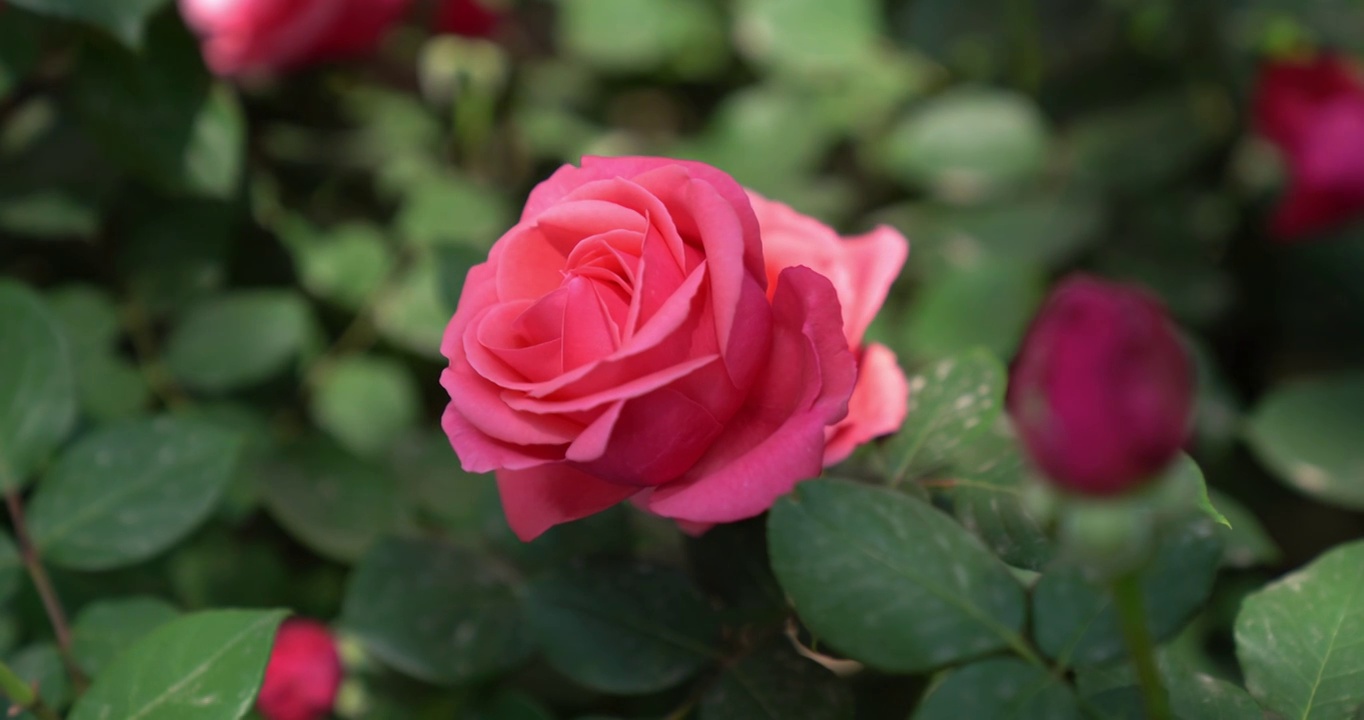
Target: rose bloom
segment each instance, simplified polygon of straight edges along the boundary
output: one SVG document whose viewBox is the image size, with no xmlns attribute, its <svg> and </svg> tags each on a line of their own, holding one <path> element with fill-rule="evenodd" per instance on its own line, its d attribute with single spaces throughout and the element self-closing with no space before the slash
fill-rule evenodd
<svg viewBox="0 0 1364 720">
<path fill-rule="evenodd" d="M 409 5 L 409 0 L 180 0 L 180 9 L 187 23 L 201 38 L 203 55 L 210 68 L 217 74 L 228 76 L 292 69 L 310 63 L 331 60 L 372 51 Z"/>
<path fill-rule="evenodd" d="M 266 670 L 263 684 L 257 699 L 257 710 L 267 720 L 319 720 L 331 712 L 343 675 L 343 667 L 333 639 L 327 627 L 316 621 L 299 618 L 291 618 L 284 621 L 279 628 Z"/>
<path fill-rule="evenodd" d="M 487 261 L 471 269 L 441 347 L 450 364 L 440 379 L 451 397 L 442 426 L 468 472 L 495 471 L 509 525 L 521 539 L 532 539 L 550 527 L 597 512 L 628 498 L 657 515 L 694 523 L 730 522 L 760 514 L 798 481 L 819 475 L 824 463 L 826 428 L 845 418 L 858 370 L 844 333 L 839 299 L 829 279 L 804 266 L 781 270 L 771 294 L 757 217 L 745 192 L 730 176 L 704 164 L 655 158 L 585 158 L 581 167 L 565 166 L 532 191 L 519 223 L 494 244 Z"/>
<path fill-rule="evenodd" d="M 1026 448 L 1048 479 L 1059 486 L 1081 494 L 1106 495 L 1118 494 L 1155 477 L 1177 456 L 1189 433 L 1194 393 L 1194 372 L 1189 355 L 1160 302 L 1142 289 L 1080 275 L 1064 280 L 1044 303 L 1027 334 L 1011 374 L 1007 403 Z"/>
<path fill-rule="evenodd" d="M 1271 220 L 1271 232 L 1283 239 L 1296 239 L 1336 227 L 1364 212 L 1364 81 L 1357 70 L 1341 57 L 1325 55 L 1307 61 L 1280 61 L 1267 64 L 1261 70 L 1256 87 L 1253 114 L 1257 130 L 1279 148 L 1288 165 L 1290 186 Z"/>
<path fill-rule="evenodd" d="M 909 253 L 908 241 L 897 231 L 884 225 L 864 235 L 843 239 L 827 226 L 786 206 L 750 192 L 749 197 L 759 222 L 770 297 L 774 292 L 782 269 L 805 265 L 831 280 L 841 304 L 844 334 L 851 350 L 858 356 L 858 379 L 849 403 L 848 417 L 826 430 L 825 466 L 833 465 L 849 456 L 856 447 L 872 439 L 898 430 L 907 414 L 908 385 L 892 350 L 878 343 L 863 346 L 863 336 L 884 303 L 891 286 L 900 273 Z"/>
</svg>

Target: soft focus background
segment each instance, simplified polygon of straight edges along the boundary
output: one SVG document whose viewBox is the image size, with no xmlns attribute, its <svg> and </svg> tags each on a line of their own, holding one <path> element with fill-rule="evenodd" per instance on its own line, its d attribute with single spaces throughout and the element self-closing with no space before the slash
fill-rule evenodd
<svg viewBox="0 0 1364 720">
<path fill-rule="evenodd" d="M 890 223 L 911 239 L 911 259 L 870 336 L 894 348 L 907 370 L 981 345 L 1007 361 L 1051 280 L 1073 268 L 1146 284 L 1163 298 L 1197 350 L 1202 382 L 1193 451 L 1248 556 L 1222 576 L 1201 624 L 1211 666 L 1230 664 L 1229 623 L 1241 593 L 1364 531 L 1364 379 L 1349 372 L 1364 365 L 1364 223 L 1286 241 L 1271 236 L 1268 219 L 1286 181 L 1280 154 L 1252 132 L 1251 96 L 1263 60 L 1325 51 L 1364 53 L 1364 5 L 1348 0 L 607 0 L 487 2 L 499 21 L 457 33 L 433 31 L 434 5 L 416 5 L 373 52 L 271 72 L 215 79 L 175 5 L 155 0 L 24 0 L 0 9 L 0 273 L 38 289 L 64 326 L 74 355 L 82 432 L 165 410 L 242 432 L 250 441 L 220 499 L 168 511 L 198 517 L 168 551 L 98 565 L 51 559 L 53 579 L 73 617 L 98 598 L 155 595 L 159 613 L 222 606 L 284 606 L 340 625 L 380 647 L 377 658 L 347 644 L 352 673 L 336 712 L 350 718 L 682 717 L 689 705 L 686 686 L 643 695 L 588 691 L 536 659 L 506 614 L 518 579 L 599 552 L 690 564 L 710 590 L 765 564 L 751 555 L 763 528 L 753 522 L 687 541 L 670 526 L 623 507 L 520 545 L 505 526 L 489 479 L 464 476 L 440 429 L 439 342 L 467 269 L 513 221 L 533 183 L 584 154 L 649 154 L 704 159 L 744 184 L 851 233 Z M 59 672 L 43 607 L 0 546 L 0 657 Z M 904 718 L 922 685 L 866 675 L 856 685 L 859 718 Z M 421 541 L 387 537 L 441 537 L 477 551 L 452 560 Z M 25 372 L 11 346 L 0 346 L 0 384 Z M 470 646 L 423 644 L 441 632 Z M 729 613 L 772 611 L 736 599 Z M 421 591 L 448 587 L 451 601 Z"/>
</svg>

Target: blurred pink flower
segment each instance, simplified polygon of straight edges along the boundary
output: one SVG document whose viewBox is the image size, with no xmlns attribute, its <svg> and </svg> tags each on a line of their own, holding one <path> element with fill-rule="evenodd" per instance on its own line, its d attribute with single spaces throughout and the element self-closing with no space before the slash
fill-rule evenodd
<svg viewBox="0 0 1364 720">
<path fill-rule="evenodd" d="M 1278 61 L 1266 64 L 1259 75 L 1254 102 L 1254 121 L 1258 131 L 1277 146 L 1288 164 L 1289 180 L 1287 191 L 1271 221 L 1271 231 L 1281 239 L 1296 239 L 1333 228 L 1364 212 L 1364 82 L 1346 59 L 1337 56 L 1323 55 L 1306 61 Z"/>
<path fill-rule="evenodd" d="M 257 709 L 266 720 L 319 720 L 331 712 L 343 675 L 343 668 L 333 637 L 325 625 L 309 619 L 291 618 L 283 622 L 277 633 L 262 687 L 257 699 Z"/>
<path fill-rule="evenodd" d="M 1194 375 L 1189 355 L 1160 302 L 1140 288 L 1077 275 L 1061 282 L 1035 318 L 1012 371 L 1007 404 L 1030 455 L 1052 482 L 1071 491 L 1092 495 L 1117 494 L 1154 477 L 1178 454 L 1188 434 L 1194 393 Z"/>
<path fill-rule="evenodd" d="M 201 38 L 202 51 L 208 65 L 217 74 L 228 76 L 294 69 L 307 64 L 371 52 L 408 6 L 410 0 L 180 0 L 180 8 L 187 23 Z"/>
</svg>

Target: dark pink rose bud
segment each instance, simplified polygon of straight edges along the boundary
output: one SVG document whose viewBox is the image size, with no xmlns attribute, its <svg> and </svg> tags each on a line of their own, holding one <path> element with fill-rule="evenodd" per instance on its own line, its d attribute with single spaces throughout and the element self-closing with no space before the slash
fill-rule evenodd
<svg viewBox="0 0 1364 720">
<path fill-rule="evenodd" d="M 1304 61 L 1282 61 L 1266 64 L 1260 72 L 1254 98 L 1254 121 L 1257 131 L 1278 147 L 1288 168 L 1289 186 L 1271 221 L 1271 231 L 1281 239 L 1295 239 L 1333 228 L 1364 212 L 1364 82 L 1355 68 L 1342 58 L 1326 55 Z"/>
<path fill-rule="evenodd" d="M 343 667 L 333 638 L 326 626 L 313 620 L 292 618 L 285 621 L 278 631 L 257 703 L 257 709 L 266 720 L 319 720 L 331 712 L 343 674 Z"/>
<path fill-rule="evenodd" d="M 1024 442 L 1037 465 L 1059 486 L 1090 496 L 1120 493 L 1156 475 L 1177 455 L 1188 433 L 1194 390 L 1192 361 L 1159 301 L 1141 289 L 1084 276 L 1073 276 L 1060 284 L 1034 320 L 1013 369 L 1007 403 Z"/>
<path fill-rule="evenodd" d="M 502 14 L 481 0 L 442 0 L 436 19 L 436 32 L 475 38 L 490 38 L 496 34 L 502 20 Z"/>
</svg>

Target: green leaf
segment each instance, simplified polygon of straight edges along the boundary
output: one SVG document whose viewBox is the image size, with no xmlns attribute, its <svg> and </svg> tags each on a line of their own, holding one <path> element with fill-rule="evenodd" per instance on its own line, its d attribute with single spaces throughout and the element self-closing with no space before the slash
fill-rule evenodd
<svg viewBox="0 0 1364 720">
<path fill-rule="evenodd" d="M 83 608 L 72 626 L 72 649 L 80 665 L 90 676 L 98 677 L 102 670 L 121 653 L 149 633 L 179 616 L 178 610 L 167 602 L 153 597 L 130 597 L 121 599 L 101 600 Z"/>
<path fill-rule="evenodd" d="M 1157 658 L 1159 671 L 1175 716 L 1189 720 L 1261 720 L 1263 713 L 1248 693 L 1237 685 L 1199 671 L 1189 659 L 1179 655 L 1168 645 L 1158 651 Z M 1106 698 L 1100 701 L 1119 714 L 1126 712 L 1136 720 L 1142 719 L 1141 692 L 1130 663 L 1112 667 L 1086 669 L 1076 672 L 1076 684 L 1082 696 L 1089 698 Z"/>
<path fill-rule="evenodd" d="M 974 350 L 939 362 L 909 380 L 908 415 L 901 429 L 887 444 L 886 455 L 893 479 L 912 478 L 944 467 L 954 453 L 966 452 L 975 438 L 988 429 L 1001 412 L 1007 373 L 1001 363 L 986 350 Z"/>
<path fill-rule="evenodd" d="M 769 517 L 769 545 L 774 572 L 810 631 L 853 658 L 883 670 L 906 673 L 919 672 L 1009 647 L 1020 647 L 1025 610 L 1024 591 L 1007 568 L 962 527 L 926 503 L 894 491 L 842 481 L 816 480 L 800 484 L 795 492 L 777 501 Z"/>
<path fill-rule="evenodd" d="M 901 122 L 887 138 L 882 161 L 888 171 L 903 182 L 932 188 L 939 196 L 956 200 L 973 199 L 992 194 L 1003 188 L 1018 186 L 1037 175 L 1043 168 L 1049 145 L 1048 130 L 1041 112 L 1028 97 L 1007 91 L 965 87 L 949 91 L 926 102 Z"/>
<path fill-rule="evenodd" d="M 615 694 L 646 694 L 675 686 L 718 657 L 719 624 L 716 616 L 700 593 L 685 575 L 675 570 L 642 563 L 629 564 L 603 564 L 554 570 L 530 584 L 523 595 L 526 620 L 548 662 L 557 670 L 585 687 Z"/>
<path fill-rule="evenodd" d="M 1245 568 L 1257 565 L 1272 565 L 1280 561 L 1282 552 L 1261 522 L 1250 510 L 1225 493 L 1209 488 L 1211 503 L 1217 507 L 1231 526 L 1218 529 L 1224 537 L 1225 545 L 1223 563 L 1232 567 Z"/>
<path fill-rule="evenodd" d="M 395 261 L 383 234 L 379 229 L 367 224 L 347 224 L 325 231 L 313 227 L 301 218 L 293 218 L 280 224 L 280 237 L 294 257 L 302 285 L 312 294 L 353 311 L 358 311 L 372 301 L 391 271 Z"/>
<path fill-rule="evenodd" d="M 610 72 L 646 72 L 671 64 L 681 71 L 708 71 L 715 66 L 715 56 L 724 57 L 727 45 L 723 40 L 723 22 L 717 13 L 708 10 L 703 4 L 678 0 L 653 0 L 644 4 L 627 0 L 585 0 L 560 6 L 559 40 L 570 54 L 597 68 Z"/>
<path fill-rule="evenodd" d="M 505 194 L 460 176 L 448 175 L 432 179 L 414 186 L 407 194 L 396 221 L 398 231 L 410 244 L 420 247 L 452 245 L 486 249 L 515 222 L 516 216 Z"/>
<path fill-rule="evenodd" d="M 345 595 L 341 624 L 359 637 L 377 658 L 409 676 L 439 684 L 461 684 L 488 678 L 511 668 L 528 658 L 532 648 L 513 593 L 509 571 L 489 558 L 430 541 L 389 539 L 374 546 L 353 571 Z"/>
<path fill-rule="evenodd" d="M 869 0 L 849 0 L 833 3 L 817 0 L 746 0 L 737 4 L 735 43 L 744 54 L 777 70 L 807 75 L 817 75 L 854 69 L 882 42 L 882 10 L 878 4 Z"/>
<path fill-rule="evenodd" d="M 120 0 L 114 3 L 103 0 L 10 0 L 15 6 L 27 8 L 36 13 L 80 22 L 103 29 L 126 44 L 135 47 L 141 44 L 146 23 L 151 15 L 168 4 L 172 0 Z"/>
<path fill-rule="evenodd" d="M 6 18 L 6 22 L 0 25 L 0 99 L 5 98 L 32 70 L 39 58 L 42 38 L 42 23 L 35 17 L 21 10 L 15 9 Z"/>
<path fill-rule="evenodd" d="M 150 399 L 150 390 L 142 374 L 136 366 L 119 355 L 115 343 L 123 335 L 117 308 L 106 293 L 92 286 L 72 285 L 49 293 L 49 303 L 60 318 L 72 349 L 81 408 L 87 416 L 100 421 L 118 420 L 135 414 L 145 408 Z"/>
<path fill-rule="evenodd" d="M 13 595 L 23 581 L 24 573 L 23 563 L 16 545 L 9 535 L 4 532 L 0 532 L 0 606 Z"/>
<path fill-rule="evenodd" d="M 219 500 L 235 469 L 240 447 L 236 438 L 207 423 L 186 418 L 164 416 L 115 424 L 87 435 L 65 452 L 35 491 L 29 506 L 30 533 L 45 560 L 65 568 L 84 570 L 110 569 L 146 560 L 169 548 L 205 520 Z"/>
<path fill-rule="evenodd" d="M 950 474 L 953 483 L 949 491 L 953 512 L 964 527 L 979 537 L 996 555 L 1012 566 L 1041 571 L 1052 558 L 1055 550 L 1048 530 L 1027 506 L 1024 496 L 1031 482 L 1030 468 L 1007 416 L 1001 414 L 987 431 L 953 453 Z"/>
<path fill-rule="evenodd" d="M 854 699 L 850 687 L 828 670 L 796 653 L 784 637 L 767 643 L 751 654 L 728 666 L 702 696 L 699 713 L 699 720 L 785 720 L 792 717 L 807 720 L 852 720 L 854 707 Z"/>
<path fill-rule="evenodd" d="M 353 355 L 339 359 L 324 369 L 310 398 L 309 409 L 314 422 L 350 450 L 365 457 L 373 457 L 388 451 L 395 441 L 417 423 L 421 408 L 417 384 L 407 366 L 393 359 L 363 355 Z"/>
<path fill-rule="evenodd" d="M 923 201 L 898 205 L 885 211 L 883 219 L 914 239 L 914 247 L 906 271 L 931 278 L 974 267 L 983 262 L 1001 262 L 1036 267 L 1055 268 L 1064 265 L 1097 237 L 1102 229 L 1103 207 L 1098 199 L 1078 192 L 1066 194 L 1033 194 L 1017 199 L 1004 199 L 984 205 L 958 206 L 944 203 Z"/>
<path fill-rule="evenodd" d="M 76 386 L 69 347 L 59 322 L 36 293 L 13 281 L 0 282 L 0 347 L 7 348 L 0 356 L 0 493 L 20 488 L 66 437 L 76 421 Z"/>
<path fill-rule="evenodd" d="M 169 195 L 227 197 L 236 190 L 244 159 L 245 119 L 229 88 L 213 83 L 202 62 L 197 42 L 170 13 L 159 17 L 149 28 L 147 46 L 140 54 L 102 43 L 84 46 L 71 80 L 71 99 L 75 112 L 106 155 Z M 125 3 L 89 3 L 116 7 Z"/>
<path fill-rule="evenodd" d="M 1040 268 L 1017 262 L 985 261 L 971 268 L 947 274 L 925 283 L 909 310 L 903 347 L 915 357 L 938 358 L 982 347 L 1000 357 L 1011 357 L 1043 297 L 1047 278 Z"/>
<path fill-rule="evenodd" d="M 104 671 L 74 707 L 69 720 L 106 720 L 114 717 L 129 720 L 236 720 L 244 716 L 254 703 L 267 664 L 277 627 L 287 614 L 283 611 L 218 610 L 191 614 L 161 626 L 135 644 Z"/>
<path fill-rule="evenodd" d="M 8 659 L 11 669 L 22 679 L 27 681 L 38 690 L 39 695 L 49 707 L 62 708 L 70 701 L 71 686 L 56 643 L 42 642 L 30 646 Z M 20 712 L 8 702 L 8 698 L 0 693 L 0 716 L 17 720 L 37 720 L 31 713 Z"/>
<path fill-rule="evenodd" d="M 981 661 L 952 671 L 942 682 L 932 689 L 912 717 L 916 720 L 957 720 L 967 718 L 1012 718 L 1018 720 L 1063 720 L 1081 717 L 1076 699 L 1068 687 L 1045 669 L 1014 658 L 1005 658 Z"/>
<path fill-rule="evenodd" d="M 1312 379 L 1276 388 L 1256 407 L 1247 429 L 1247 439 L 1260 460 L 1292 487 L 1318 500 L 1351 509 L 1364 510 L 1364 453 L 1360 453 L 1359 438 L 1364 431 L 1364 375 L 1353 374 Z"/>
<path fill-rule="evenodd" d="M 1095 665 L 1120 657 L 1126 648 L 1109 592 L 1105 586 L 1089 578 L 1078 564 L 1062 564 L 1047 571 L 1037 583 L 1033 593 L 1034 633 L 1039 649 L 1062 665 L 1080 666 Z M 1141 582 L 1148 627 L 1157 642 L 1173 637 L 1208 597 L 1222 556 L 1222 541 L 1211 520 L 1201 516 L 1163 532 L 1153 560 L 1142 572 Z"/>
<path fill-rule="evenodd" d="M 171 333 L 166 345 L 165 360 L 175 376 L 189 388 L 211 392 L 223 392 L 258 383 L 284 370 L 301 353 L 308 335 L 309 309 L 305 301 L 293 292 L 280 290 L 250 290 L 235 292 L 193 307 Z"/>
<path fill-rule="evenodd" d="M 273 518 L 300 542 L 327 558 L 348 563 L 357 560 L 382 536 L 397 527 L 402 516 L 400 497 L 395 483 L 375 465 L 352 456 L 329 442 L 313 439 L 285 450 L 260 468 L 262 499 Z"/>
<path fill-rule="evenodd" d="M 426 357 L 435 359 L 440 357 L 439 349 L 445 328 L 453 314 L 454 307 L 446 303 L 441 288 L 442 281 L 437 264 L 429 259 L 424 260 L 402 272 L 378 302 L 375 311 L 375 323 L 383 337 L 396 345 Z"/>
<path fill-rule="evenodd" d="M 1321 720 L 1351 717 L 1364 703 L 1364 613 L 1359 612 L 1364 600 L 1364 540 L 1333 547 L 1301 570 L 1290 574 L 1246 597 L 1235 622 L 1236 653 L 1251 693 L 1269 709 L 1294 720 Z"/>
</svg>

